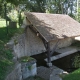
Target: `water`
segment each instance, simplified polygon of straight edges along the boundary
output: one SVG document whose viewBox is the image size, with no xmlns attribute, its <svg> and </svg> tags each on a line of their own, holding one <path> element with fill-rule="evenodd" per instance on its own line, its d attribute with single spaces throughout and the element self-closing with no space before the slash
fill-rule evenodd
<svg viewBox="0 0 80 80">
<path fill-rule="evenodd" d="M 74 67 L 74 64 L 73 66 L 75 56 L 77 56 L 79 54 L 80 55 L 79 53 L 80 53 L 80 52 L 79 52 L 72 54 L 68 56 L 64 57 L 54 61 L 52 61 L 52 64 L 68 72 L 71 72 L 77 69 L 79 67 Z M 44 53 L 39 54 L 31 57 L 34 57 L 37 61 L 37 66 L 42 66 L 49 67 L 45 64 L 47 63 L 43 60 L 47 57 L 47 53 L 46 52 Z M 54 55 L 58 54 L 59 53 L 54 53 Z"/>
</svg>

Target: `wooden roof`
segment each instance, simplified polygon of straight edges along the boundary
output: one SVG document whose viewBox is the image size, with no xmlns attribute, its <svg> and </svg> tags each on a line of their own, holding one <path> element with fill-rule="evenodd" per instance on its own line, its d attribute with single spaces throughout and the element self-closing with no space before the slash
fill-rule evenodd
<svg viewBox="0 0 80 80">
<path fill-rule="evenodd" d="M 67 15 L 59 14 L 55 14 L 41 13 L 25 13 L 25 14 L 27 18 L 31 23 L 43 37 L 48 41 L 53 40 L 60 39 L 68 37 L 72 37 L 79 36 L 80 34 L 80 23 L 79 23 L 72 18 Z"/>
</svg>

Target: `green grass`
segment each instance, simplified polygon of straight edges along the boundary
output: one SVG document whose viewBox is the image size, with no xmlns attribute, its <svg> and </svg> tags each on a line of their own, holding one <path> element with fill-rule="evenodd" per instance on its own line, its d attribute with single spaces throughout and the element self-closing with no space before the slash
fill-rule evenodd
<svg viewBox="0 0 80 80">
<path fill-rule="evenodd" d="M 2 27 L 6 26 L 6 21 L 4 20 L 1 21 L 0 19 L 0 27 Z"/>
<path fill-rule="evenodd" d="M 14 34 L 17 30 L 18 29 L 8 28 L 8 34 L 7 31 L 7 27 L 1 27 L 0 30 L 0 40 L 5 41 L 3 42 L 7 42 Z"/>
<path fill-rule="evenodd" d="M 13 64 L 12 59 L 13 55 L 11 54 L 11 50 L 10 50 L 4 46 L 4 42 L 2 41 L 0 41 L 0 80 L 4 80 L 4 77 L 5 79 L 9 66 L 10 68 Z"/>
<path fill-rule="evenodd" d="M 18 29 L 8 28 L 8 35 L 7 32 L 7 28 L 5 26 L 5 21 L 0 21 L 0 80 L 4 80 L 5 78 L 7 73 L 13 65 L 12 59 L 13 57 L 12 52 L 7 46 L 6 48 L 6 44 L 14 34 L 17 30 Z"/>
<path fill-rule="evenodd" d="M 76 70 L 73 72 L 67 75 L 62 79 L 65 80 L 80 80 L 80 69 Z"/>
<path fill-rule="evenodd" d="M 9 48 L 5 47 L 5 41 L 8 41 L 6 40 L 1 40 L 0 38 L 0 80 L 5 80 L 3 79 L 7 76 L 6 75 L 8 68 L 9 67 L 13 64 L 12 60 L 11 60 L 13 56 L 11 53 L 11 50 Z M 1 37 L 1 36 L 0 35 L 0 37 Z M 3 36 L 3 38 L 4 38 L 4 37 Z"/>
</svg>

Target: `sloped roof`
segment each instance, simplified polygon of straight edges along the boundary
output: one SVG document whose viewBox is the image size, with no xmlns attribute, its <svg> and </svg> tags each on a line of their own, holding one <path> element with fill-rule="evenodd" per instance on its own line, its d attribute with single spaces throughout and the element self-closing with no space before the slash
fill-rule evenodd
<svg viewBox="0 0 80 80">
<path fill-rule="evenodd" d="M 55 14 L 41 13 L 25 13 L 25 14 L 27 18 L 31 23 L 32 25 L 33 23 L 33 25 L 38 31 L 42 36 L 44 36 L 47 41 L 53 40 L 60 39 L 68 37 L 72 37 L 79 36 L 80 34 L 80 23 L 79 23 L 72 18 L 67 15 L 59 14 Z"/>
</svg>

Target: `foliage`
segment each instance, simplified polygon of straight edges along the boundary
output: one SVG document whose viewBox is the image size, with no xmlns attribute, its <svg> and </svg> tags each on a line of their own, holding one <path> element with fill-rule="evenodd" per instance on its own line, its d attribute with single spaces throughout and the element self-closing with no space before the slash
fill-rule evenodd
<svg viewBox="0 0 80 80">
<path fill-rule="evenodd" d="M 78 11 L 77 19 L 80 23 L 80 8 L 79 6 Z"/>
<path fill-rule="evenodd" d="M 12 11 L 7 14 L 7 16 L 12 20 L 10 21 L 17 22 L 18 20 L 18 12 L 15 10 L 10 10 Z"/>
<path fill-rule="evenodd" d="M 0 21 L 0 26 L 1 24 L 0 29 L 0 80 L 4 80 L 8 71 L 11 69 L 12 69 L 13 63 L 12 59 L 13 57 L 12 52 L 6 45 L 6 43 L 9 41 L 7 40 L 11 40 L 10 39 L 14 34 L 17 30 L 18 29 L 9 29 L 9 33 L 10 34 L 6 35 L 7 31 L 6 32 L 6 27 L 2 27 L 4 26 L 1 22 L 3 21 Z M 2 22 L 5 23 L 5 21 Z"/>
<path fill-rule="evenodd" d="M 80 69 L 77 70 L 67 75 L 62 79 L 64 80 L 80 80 Z"/>
<path fill-rule="evenodd" d="M 27 56 L 23 57 L 22 57 L 18 60 L 21 62 L 28 62 L 34 60 L 34 58 Z"/>
<path fill-rule="evenodd" d="M 18 15 L 19 21 L 18 19 L 19 23 L 19 25 L 20 27 L 22 23 L 23 25 L 24 13 L 21 11 Z"/>
<path fill-rule="evenodd" d="M 80 68 L 80 54 L 76 54 L 78 55 L 75 55 L 73 60 L 72 65 L 74 68 Z"/>
<path fill-rule="evenodd" d="M 72 8 L 76 6 L 75 4 L 76 4 L 76 2 L 74 3 L 74 1 L 71 0 L 6 0 L 7 3 L 12 3 L 10 5 L 9 4 L 7 6 L 8 9 L 7 9 L 7 11 L 10 11 L 11 10 L 11 8 L 13 5 L 12 4 L 14 4 L 16 8 L 20 5 L 24 5 L 20 9 L 24 6 L 24 10 L 31 11 L 31 12 L 42 12 L 43 14 L 44 12 L 48 12 L 49 13 L 71 14 L 71 17 L 73 17 L 72 15 L 74 15 L 75 12 L 75 10 Z M 4 11 L 4 10 L 1 10 L 1 11 Z M 2 1 L 2 0 L 1 0 Z M 10 7 L 11 6 L 11 7 Z"/>
<path fill-rule="evenodd" d="M 28 11 L 39 12 L 43 12 L 43 13 L 47 10 L 45 9 L 46 5 L 46 0 L 27 0 L 26 2 L 27 6 L 26 4 L 26 8 Z"/>
</svg>

